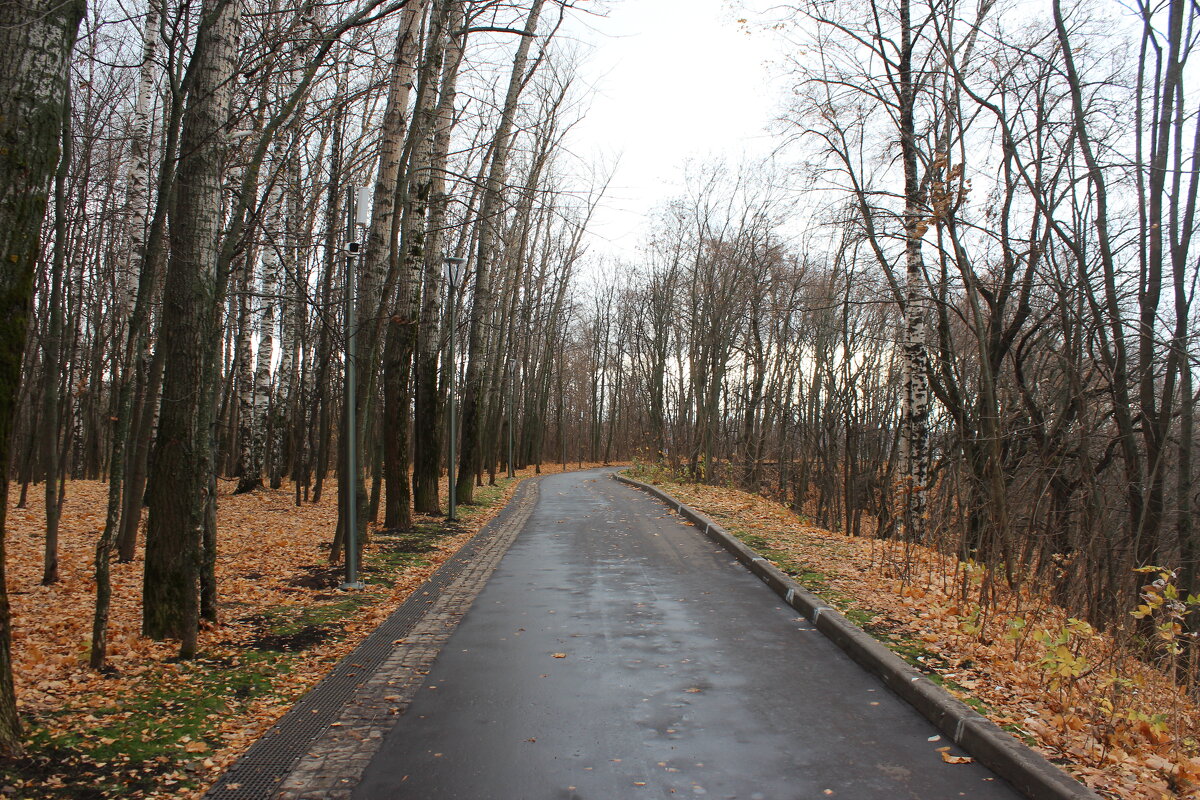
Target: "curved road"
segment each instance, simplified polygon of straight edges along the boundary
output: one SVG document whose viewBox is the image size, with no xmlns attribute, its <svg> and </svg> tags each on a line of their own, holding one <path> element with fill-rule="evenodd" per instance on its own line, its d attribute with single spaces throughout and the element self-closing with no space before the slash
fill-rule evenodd
<svg viewBox="0 0 1200 800">
<path fill-rule="evenodd" d="M 352 795 L 360 800 L 545 800 L 697 797 L 775 800 L 906 798 L 917 800 L 966 797 L 979 800 L 1019 797 L 1008 785 L 977 764 L 945 764 L 936 748 L 947 745 L 934 728 L 822 636 L 726 553 L 656 500 L 612 480 L 607 469 L 542 477 L 535 511 L 434 664 L 425 686 L 385 739 Z"/>
</svg>

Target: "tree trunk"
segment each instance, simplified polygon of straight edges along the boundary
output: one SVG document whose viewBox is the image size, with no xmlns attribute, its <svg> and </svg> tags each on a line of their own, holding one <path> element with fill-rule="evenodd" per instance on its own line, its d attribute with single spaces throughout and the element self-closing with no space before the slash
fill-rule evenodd
<svg viewBox="0 0 1200 800">
<path fill-rule="evenodd" d="M 521 92 L 527 81 L 526 70 L 530 48 L 535 37 L 540 13 L 544 0 L 533 0 L 523 33 L 515 55 L 504 104 L 494 140 L 493 153 L 479 215 L 480 227 L 475 264 L 475 292 L 468 333 L 467 366 L 463 389 L 461 453 L 457 485 L 458 500 L 463 503 L 473 503 L 474 479 L 482 464 L 482 429 L 485 358 L 484 321 L 492 311 L 490 263 L 497 238 L 502 206 L 502 195 L 513 131 L 513 122 Z"/>
<path fill-rule="evenodd" d="M 342 221 L 342 212 L 340 187 L 342 178 L 341 157 L 345 109 L 344 102 L 338 104 L 332 126 L 330 161 L 326 197 L 325 257 L 321 299 L 322 307 L 328 314 L 332 307 L 332 288 L 334 275 L 338 269 L 338 234 Z M 329 386 L 331 369 L 330 356 L 333 347 L 331 325 L 321 325 L 317 348 L 317 375 L 315 380 L 316 398 L 319 404 L 319 414 L 316 418 L 317 437 L 316 450 L 316 479 L 311 502 L 318 503 L 322 497 L 332 435 L 332 392 Z M 345 90 L 340 74 L 337 87 L 339 98 Z"/>
<path fill-rule="evenodd" d="M 165 354 L 160 348 L 153 355 L 146 368 L 147 374 L 135 412 L 131 417 L 131 443 L 127 479 L 125 483 L 122 501 L 123 508 L 118 545 L 118 559 L 122 564 L 134 560 L 138 531 L 141 524 L 141 513 L 145 504 L 149 461 L 162 384 Z"/>
<path fill-rule="evenodd" d="M 446 45 L 444 34 L 450 3 L 442 2 L 435 7 L 427 37 L 426 54 L 421 68 L 415 108 L 407 146 L 407 171 L 401 196 L 403 200 L 400 247 L 399 283 L 395 312 L 389 322 L 387 352 L 385 359 L 385 473 L 387 480 L 386 526 L 404 529 L 412 527 L 409 443 L 411 414 L 413 353 L 416 349 L 426 253 L 426 217 L 432 185 L 432 137 L 435 131 L 436 114 L 434 89 L 441 71 Z"/>
<path fill-rule="evenodd" d="M 254 286 L 253 277 L 253 251 L 252 247 L 239 268 L 237 293 L 238 311 L 238 333 L 235 341 L 233 373 L 236 383 L 235 415 L 237 419 L 237 433 L 236 440 L 238 451 L 235 473 L 240 481 L 247 480 L 253 469 L 254 403 L 254 380 L 252 338 L 252 326 Z"/>
<path fill-rule="evenodd" d="M 926 326 L 925 273 L 921 245 L 925 225 L 921 183 L 918 171 L 916 133 L 914 117 L 916 94 L 912 62 L 914 45 L 910 0 L 900 0 L 901 45 L 899 62 L 898 119 L 904 180 L 905 205 L 903 219 L 906 264 L 904 353 L 903 464 L 905 506 L 904 511 L 905 534 L 912 542 L 925 540 L 929 469 L 929 419 L 928 356 L 926 346 Z"/>
<path fill-rule="evenodd" d="M 363 366 L 356 373 L 356 428 L 357 452 L 362 456 L 375 449 L 367 447 L 367 430 L 376 410 L 375 397 L 379 342 L 387 316 L 384 312 L 390 299 L 390 287 L 396 268 L 396 242 L 400 221 L 395 208 L 408 121 L 406 116 L 419 49 L 420 27 L 424 12 L 425 0 L 407 4 L 401 17 L 399 37 L 395 49 L 387 103 L 381 128 L 380 150 L 373 196 L 371 221 L 358 265 L 360 277 L 357 288 L 357 362 Z M 364 481 L 356 481 L 358 517 L 360 524 L 373 519 Z"/>
<path fill-rule="evenodd" d="M 251 294 L 257 297 L 259 339 L 255 361 L 249 444 L 250 459 L 241 477 L 235 493 L 249 492 L 263 485 L 263 471 L 268 443 L 269 413 L 272 397 L 271 361 L 276 339 L 276 310 L 281 260 L 280 255 L 281 243 L 278 222 L 281 207 L 280 174 L 273 175 L 264 212 L 263 234 L 264 238 L 261 283 L 256 293 L 253 278 L 249 278 Z M 252 270 L 252 263 L 246 266 Z"/>
<path fill-rule="evenodd" d="M 300 264 L 296 243 L 299 214 L 297 195 L 299 191 L 298 130 L 292 125 L 285 146 L 287 150 L 278 180 L 282 183 L 282 201 L 278 211 L 284 218 L 281 246 L 282 282 L 280 288 L 280 345 L 281 357 L 276 379 L 274 411 L 274 438 L 271 445 L 270 485 L 273 490 L 281 487 L 283 474 L 288 471 L 286 462 L 295 457 L 292 441 L 294 410 L 299 379 L 299 366 L 297 340 L 301 324 L 296 318 L 297 310 L 303 308 L 297 297 L 301 283 Z"/>
<path fill-rule="evenodd" d="M 443 235 L 448 203 L 445 174 L 453 125 L 458 73 L 462 60 L 466 35 L 459 32 L 463 24 L 462 3 L 458 0 L 448 0 L 450 17 L 447 26 L 450 36 L 445 53 L 441 84 L 434 126 L 429 189 L 430 203 L 425 248 L 423 300 L 418 332 L 415 378 L 413 498 L 414 509 L 419 513 L 440 514 L 438 489 L 443 443 L 443 396 L 438 384 L 438 359 L 441 348 L 442 332 L 439 325 L 442 297 Z"/>
<path fill-rule="evenodd" d="M 6 255 L 0 263 L 0 472 L 0 616 L 0 754 L 15 755 L 22 751 L 11 665 L 11 613 L 6 589 L 4 539 L 8 493 L 12 429 L 36 266 L 40 247 L 40 232 L 48 198 L 49 186 L 59 159 L 59 145 L 63 122 L 69 57 L 86 5 L 80 0 L 30 0 L 0 4 L 0 251 Z"/>
<path fill-rule="evenodd" d="M 238 1 L 205 0 L 192 69 L 194 73 L 183 121 L 168 266 L 164 288 L 164 312 L 159 346 L 165 349 L 162 407 L 154 454 L 155 474 L 151 487 L 143 595 L 143 632 L 152 638 L 180 638 L 182 658 L 195 655 L 199 620 L 199 584 L 200 552 L 207 513 L 211 464 L 209 414 L 203 406 L 206 366 L 217 300 L 217 267 L 222 201 L 221 167 L 230 97 L 224 89 L 233 76 L 238 35 Z"/>
<path fill-rule="evenodd" d="M 70 92 L 68 87 L 64 115 L 62 137 L 62 151 L 55 179 L 54 238 L 50 280 L 51 284 L 48 306 L 48 328 L 44 343 L 42 414 L 43 420 L 42 447 L 45 475 L 44 489 L 46 524 L 42 585 L 50 585 L 58 581 L 58 534 L 60 515 L 60 506 L 58 500 L 58 482 L 60 478 L 59 449 L 59 393 L 61 342 L 63 324 L 62 311 L 63 274 L 67 243 L 66 207 L 67 197 L 67 181 L 71 158 Z"/>
</svg>

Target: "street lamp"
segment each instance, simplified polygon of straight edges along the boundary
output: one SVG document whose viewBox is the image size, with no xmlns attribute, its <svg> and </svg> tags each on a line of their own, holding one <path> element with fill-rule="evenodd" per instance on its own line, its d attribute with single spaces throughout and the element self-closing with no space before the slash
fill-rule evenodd
<svg viewBox="0 0 1200 800">
<path fill-rule="evenodd" d="M 341 589 L 356 589 L 364 587 L 358 579 L 357 485 L 358 469 L 356 407 L 356 328 L 354 296 L 355 259 L 360 254 L 360 233 L 370 221 L 370 190 L 366 187 L 359 187 L 349 195 L 347 206 L 348 239 L 345 280 L 345 338 L 344 391 L 346 454 L 344 498 L 344 528 L 346 539 L 346 579 Z"/>
<path fill-rule="evenodd" d="M 513 458 L 514 454 L 514 422 L 513 415 L 514 409 L 516 360 L 510 358 L 508 362 L 509 384 L 508 411 L 508 478 L 514 478 L 515 474 Z"/>
<path fill-rule="evenodd" d="M 456 292 L 462 277 L 462 272 L 466 259 L 453 256 L 444 256 L 445 272 L 448 288 L 447 297 L 449 325 L 448 360 L 448 403 L 447 414 L 448 462 L 447 466 L 449 483 L 448 490 L 448 508 L 447 521 L 456 521 L 456 507 L 457 503 L 456 486 L 456 389 L 455 384 L 457 367 L 456 362 Z"/>
</svg>

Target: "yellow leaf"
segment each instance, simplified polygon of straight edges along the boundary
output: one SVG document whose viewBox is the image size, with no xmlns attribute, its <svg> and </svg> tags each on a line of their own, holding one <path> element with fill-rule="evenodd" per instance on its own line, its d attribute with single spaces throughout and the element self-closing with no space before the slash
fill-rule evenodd
<svg viewBox="0 0 1200 800">
<path fill-rule="evenodd" d="M 972 763 L 974 759 L 968 756 L 958 756 L 952 755 L 944 751 L 940 753 L 940 755 L 943 761 L 950 764 L 963 764 Z"/>
</svg>

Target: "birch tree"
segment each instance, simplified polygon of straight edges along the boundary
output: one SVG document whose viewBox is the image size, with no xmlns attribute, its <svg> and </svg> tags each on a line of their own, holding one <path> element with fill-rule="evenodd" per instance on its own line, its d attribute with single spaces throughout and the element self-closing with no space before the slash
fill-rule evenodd
<svg viewBox="0 0 1200 800">
<path fill-rule="evenodd" d="M 419 323 L 415 372 L 413 502 L 415 512 L 439 513 L 438 482 L 442 458 L 443 404 L 444 394 L 438 386 L 438 363 L 443 334 L 438 320 L 442 302 L 443 252 L 448 201 L 446 172 L 453 128 L 459 69 L 462 63 L 466 40 L 463 4 L 457 0 L 447 2 L 446 43 L 437 103 L 430 125 L 432 129 L 428 193 L 429 210 L 425 236 L 423 301 Z"/>
<path fill-rule="evenodd" d="M 379 343 L 395 278 L 400 215 L 396 213 L 397 196 L 403 163 L 403 148 L 409 124 L 408 109 L 420 47 L 420 28 L 425 9 L 425 0 L 407 3 L 402 14 L 390 72 L 387 100 L 380 131 L 379 151 L 372 197 L 371 219 L 362 253 L 356 302 L 359 309 L 359 321 L 357 341 L 358 355 L 365 368 L 357 370 L 356 409 L 358 452 L 365 453 L 366 435 L 371 418 Z M 353 500 L 359 507 L 358 519 L 365 519 L 367 506 L 364 481 L 358 480 L 359 496 Z M 339 536 L 334 542 L 333 555 L 339 551 L 344 533 L 339 522 Z M 342 509 L 351 500 L 342 498 Z"/>
<path fill-rule="evenodd" d="M 502 198 L 513 132 L 513 124 L 522 90 L 528 81 L 527 65 L 544 0 L 532 0 L 524 28 L 515 54 L 499 122 L 492 143 L 491 158 L 479 212 L 480 230 L 475 250 L 474 301 L 469 325 L 467 345 L 467 365 L 463 388 L 461 448 L 456 486 L 458 498 L 464 503 L 472 503 L 475 477 L 482 464 L 485 357 L 485 316 L 492 309 L 491 264 L 499 230 Z"/>
<path fill-rule="evenodd" d="M 3 541 L 8 497 L 11 436 L 35 270 L 40 247 L 39 237 L 51 182 L 59 157 L 59 143 L 65 116 L 64 108 L 69 57 L 85 8 L 84 2 L 34 1 L 0 4 L 0 249 L 4 254 L 0 271 L 0 469 L 5 471 L 0 493 L 0 752 L 11 756 L 20 752 L 21 742 L 11 670 L 11 615 L 5 583 Z"/>
</svg>

